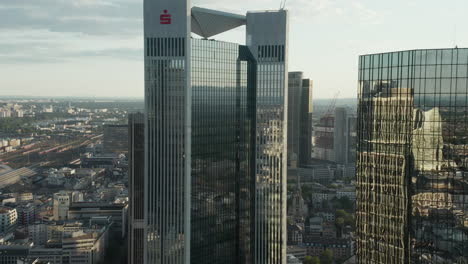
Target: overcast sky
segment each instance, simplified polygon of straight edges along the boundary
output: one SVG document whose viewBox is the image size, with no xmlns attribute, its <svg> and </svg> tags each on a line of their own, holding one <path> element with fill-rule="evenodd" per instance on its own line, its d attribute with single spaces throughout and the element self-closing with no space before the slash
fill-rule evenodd
<svg viewBox="0 0 468 264">
<path fill-rule="evenodd" d="M 142 0 L 0 0 L 0 95 L 69 96 L 125 96 L 142 97 L 144 92 L 143 75 L 143 63 Z M 356 97 L 358 55 L 406 49 L 433 48 L 468 47 L 468 18 L 464 15 L 468 9 L 468 0 L 288 0 L 286 6 L 291 15 L 290 32 L 290 71 L 304 71 L 306 76 L 314 80 L 314 98 L 329 98 L 339 91 L 341 97 Z M 280 0 L 193 0 L 193 5 L 239 13 L 244 13 L 249 10 L 279 9 Z M 245 27 L 213 37 L 216 39 L 243 43 Z"/>
</svg>

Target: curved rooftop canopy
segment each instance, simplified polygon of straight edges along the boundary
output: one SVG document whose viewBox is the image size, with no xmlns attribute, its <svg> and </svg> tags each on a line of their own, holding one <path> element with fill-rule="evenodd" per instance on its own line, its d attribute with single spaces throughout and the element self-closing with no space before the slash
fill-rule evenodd
<svg viewBox="0 0 468 264">
<path fill-rule="evenodd" d="M 246 24 L 246 16 L 229 13 L 215 10 L 208 9 L 197 7 L 192 7 L 191 12 L 191 31 L 196 34 L 204 38 L 208 38 Z"/>
</svg>

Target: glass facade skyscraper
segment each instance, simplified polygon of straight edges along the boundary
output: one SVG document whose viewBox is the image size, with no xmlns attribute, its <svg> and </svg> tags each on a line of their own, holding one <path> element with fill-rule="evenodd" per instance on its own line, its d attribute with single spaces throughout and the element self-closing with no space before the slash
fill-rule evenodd
<svg viewBox="0 0 468 264">
<path fill-rule="evenodd" d="M 467 183 L 468 145 L 468 49 L 417 50 L 361 56 L 359 66 L 359 88 L 357 166 L 357 210 L 356 214 L 357 236 L 357 259 L 359 263 L 466 263 L 468 259 L 468 187 Z"/>
<path fill-rule="evenodd" d="M 251 168 L 253 151 L 252 146 L 252 126 L 254 121 L 255 93 L 255 66 L 253 58 L 247 48 L 233 43 L 193 39 L 192 44 L 192 158 L 191 177 L 192 184 L 191 203 L 191 263 L 206 263 L 208 256 L 210 263 L 243 263 L 250 252 L 250 245 L 251 200 L 253 172 Z"/>
<path fill-rule="evenodd" d="M 144 195 L 145 191 L 144 176 L 144 117 L 142 113 L 130 113 L 128 119 L 128 143 L 129 147 L 128 151 L 129 163 L 129 198 L 128 223 L 128 264 L 141 264 L 144 260 L 144 229 L 145 225 L 144 220 L 144 213 L 145 209 L 144 205 L 145 199 Z"/>
<path fill-rule="evenodd" d="M 287 96 L 285 92 L 287 80 L 287 11 L 250 12 L 245 16 L 193 7 L 185 0 L 167 0 L 155 1 L 145 0 L 145 20 L 145 235 L 145 263 L 286 263 L 286 126 Z M 209 40 L 211 36 L 246 24 L 246 45 Z M 191 38 L 191 32 L 201 35 L 204 39 Z"/>
<path fill-rule="evenodd" d="M 288 79 L 288 152 L 288 163 L 292 165 L 293 162 L 297 162 L 297 165 L 307 165 L 311 159 L 312 143 L 312 90 L 313 86 L 312 80 L 308 79 L 303 79 L 303 72 L 289 72 Z"/>
</svg>

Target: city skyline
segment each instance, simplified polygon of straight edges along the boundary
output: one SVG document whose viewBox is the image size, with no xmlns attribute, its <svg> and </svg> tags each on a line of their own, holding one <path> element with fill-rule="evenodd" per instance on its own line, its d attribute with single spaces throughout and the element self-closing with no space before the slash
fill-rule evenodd
<svg viewBox="0 0 468 264">
<path fill-rule="evenodd" d="M 0 68 L 6 77 L 0 81 L 0 95 L 29 95 L 40 94 L 44 95 L 103 96 L 110 95 L 143 97 L 142 54 L 143 45 L 142 32 L 142 2 L 127 0 L 78 0 L 63 2 L 55 0 L 0 2 L 0 33 L 10 37 L 0 40 Z M 292 15 L 291 40 L 291 71 L 302 71 L 313 80 L 316 86 L 314 98 L 331 98 L 340 90 L 340 97 L 356 98 L 357 66 L 355 62 L 358 55 L 382 52 L 423 48 L 458 47 L 468 46 L 468 38 L 460 33 L 468 22 L 462 19 L 461 10 L 466 9 L 468 4 L 460 0 L 452 1 L 453 9 L 439 9 L 438 1 L 394 1 L 386 3 L 375 3 L 371 1 L 347 1 L 319 0 L 315 1 L 291 0 L 285 5 Z M 250 10 L 277 9 L 280 1 L 263 0 L 254 2 L 245 0 L 235 1 L 192 1 L 195 5 L 236 12 L 248 5 Z M 231 41 L 238 39 L 246 29 L 242 28 L 213 38 Z M 29 78 L 18 78 L 27 72 Z M 416 8 L 420 11 L 412 12 Z"/>
<path fill-rule="evenodd" d="M 468 263 L 468 47 L 468 36 L 459 34 L 468 24 L 462 12 L 468 8 L 468 2 L 460 0 L 442 4 L 435 0 L 237 0 L 18 0 L 0 2 L 0 33 L 8 37 L 0 39 L 0 168 L 0 264 L 68 264 L 72 263 L 153 264 L 333 264 Z"/>
</svg>

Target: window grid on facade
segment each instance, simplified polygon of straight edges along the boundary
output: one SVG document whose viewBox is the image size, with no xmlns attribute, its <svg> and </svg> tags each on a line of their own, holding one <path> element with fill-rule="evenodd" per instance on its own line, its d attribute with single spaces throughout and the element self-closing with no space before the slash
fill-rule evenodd
<svg viewBox="0 0 468 264">
<path fill-rule="evenodd" d="M 468 202 L 466 198 L 468 190 L 466 183 L 467 172 L 468 98 L 467 88 L 468 72 L 468 49 L 444 49 L 440 50 L 417 50 L 361 56 L 359 66 L 358 148 L 357 165 L 357 258 L 360 263 L 433 263 L 443 261 L 450 263 L 462 263 L 468 261 L 468 234 L 466 230 Z"/>
</svg>

